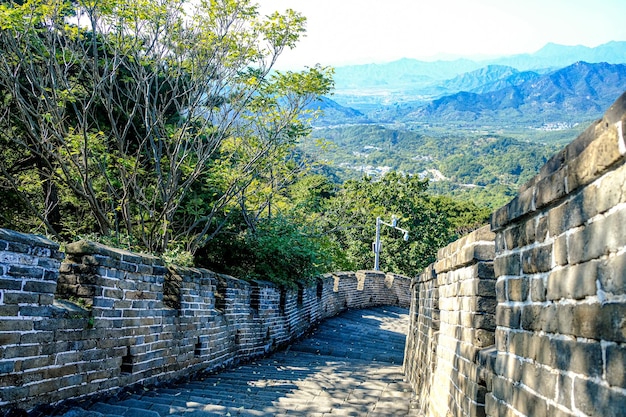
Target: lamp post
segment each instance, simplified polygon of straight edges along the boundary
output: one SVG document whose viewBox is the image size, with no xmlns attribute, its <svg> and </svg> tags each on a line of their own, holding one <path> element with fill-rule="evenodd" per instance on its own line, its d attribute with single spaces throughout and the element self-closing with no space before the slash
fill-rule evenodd
<svg viewBox="0 0 626 417">
<path fill-rule="evenodd" d="M 409 233 L 408 230 L 397 227 L 397 218 L 393 215 L 391 223 L 387 223 L 382 221 L 380 217 L 377 217 L 376 222 L 376 235 L 375 240 L 373 243 L 373 248 L 375 256 L 375 260 L 374 271 L 380 271 L 379 266 L 381 243 L 380 234 L 380 230 L 381 224 L 391 227 L 402 232 L 404 241 L 408 241 L 409 237 Z"/>
</svg>

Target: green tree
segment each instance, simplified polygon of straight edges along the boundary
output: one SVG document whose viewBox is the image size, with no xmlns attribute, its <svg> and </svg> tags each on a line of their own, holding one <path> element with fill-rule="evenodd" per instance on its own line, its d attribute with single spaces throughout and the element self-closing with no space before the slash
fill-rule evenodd
<svg viewBox="0 0 626 417">
<path fill-rule="evenodd" d="M 405 242 L 401 233 L 391 228 L 381 228 L 382 244 L 380 260 L 380 269 L 410 275 L 418 274 L 422 269 L 435 260 L 437 250 L 457 238 L 459 234 L 470 230 L 486 220 L 488 214 L 474 205 L 459 203 L 451 199 L 431 196 L 427 192 L 429 181 L 392 172 L 377 181 L 367 177 L 357 181 L 347 181 L 329 203 L 324 227 L 332 243 L 340 248 L 344 258 L 335 260 L 341 269 L 372 269 L 374 261 L 372 250 L 376 227 L 376 218 L 380 217 L 388 223 L 394 215 L 399 219 L 398 226 L 409 230 L 409 241 Z"/>
<path fill-rule="evenodd" d="M 332 252 L 327 249 L 327 240 L 316 234 L 312 226 L 292 217 L 279 214 L 271 218 L 266 218 L 256 223 L 255 228 L 250 228 L 240 222 L 233 222 L 224 227 L 224 231 L 205 247 L 198 251 L 196 261 L 204 267 L 248 280 L 268 280 L 283 286 L 293 287 L 298 283 L 307 283 L 320 274 L 333 269 Z"/>
<path fill-rule="evenodd" d="M 183 0 L 99 1 L 32 0 L 0 3 L 0 137 L 7 146 L 0 154 L 1 185 L 31 213 L 31 220 L 23 226 L 43 224 L 49 233 L 65 236 L 72 233 L 68 224 L 72 211 L 83 213 L 91 230 L 103 235 L 128 236 L 142 248 L 157 253 L 181 244 L 192 253 L 208 242 L 219 230 L 233 200 L 242 195 L 268 166 L 280 165 L 298 138 L 307 132 L 307 105 L 332 87 L 330 69 L 315 67 L 301 73 L 271 72 L 278 57 L 287 48 L 293 48 L 304 31 L 305 18 L 291 10 L 262 18 L 250 0 L 206 0 L 191 3 Z"/>
</svg>

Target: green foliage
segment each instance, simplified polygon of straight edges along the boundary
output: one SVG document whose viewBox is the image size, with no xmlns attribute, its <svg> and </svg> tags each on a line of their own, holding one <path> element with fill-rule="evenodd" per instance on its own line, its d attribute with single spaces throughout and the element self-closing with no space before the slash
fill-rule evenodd
<svg viewBox="0 0 626 417">
<path fill-rule="evenodd" d="M 179 248 L 192 253 L 216 236 L 232 208 L 240 206 L 261 211 L 262 202 L 273 200 L 257 193 L 276 189 L 276 177 L 289 179 L 295 142 L 310 131 L 309 120 L 316 115 L 306 107 L 332 87 L 331 68 L 314 67 L 302 72 L 276 72 L 271 69 L 284 48 L 293 48 L 304 32 L 305 18 L 291 10 L 262 17 L 251 0 L 214 0 L 188 3 L 175 0 L 126 2 L 115 0 L 91 1 L 35 0 L 3 2 L 0 6 L 0 142 L 0 189 L 10 197 L 0 204 L 2 225 L 26 231 L 44 231 L 62 240 L 71 240 L 79 234 L 93 233 L 116 242 L 127 236 L 142 250 L 159 254 Z"/>
<path fill-rule="evenodd" d="M 375 235 L 377 216 L 388 222 L 393 215 L 399 217 L 399 226 L 410 231 L 410 240 L 405 242 L 401 233 L 390 228 L 382 227 L 381 269 L 414 276 L 435 259 L 437 250 L 462 235 L 485 223 L 489 214 L 488 209 L 478 207 L 471 202 L 461 202 L 448 197 L 438 197 L 427 194 L 428 181 L 392 172 L 376 181 L 369 177 L 348 181 L 342 185 L 333 184 L 327 177 L 317 174 L 304 175 L 275 195 L 273 216 L 266 210 L 254 219 L 238 210 L 233 210 L 218 236 L 196 254 L 196 264 L 245 279 L 269 280 L 282 285 L 292 285 L 297 282 L 304 282 L 321 273 L 336 270 L 372 269 L 374 261 L 372 245 Z"/>
<path fill-rule="evenodd" d="M 514 185 L 528 178 L 545 157 L 545 149 L 499 135 L 437 136 L 377 126 L 360 126 L 314 132 L 314 140 L 304 142 L 318 113 L 314 103 L 333 88 L 333 69 L 316 66 L 301 72 L 273 72 L 273 66 L 283 49 L 293 48 L 304 32 L 305 19 L 293 10 L 262 17 L 251 0 L 213 0 L 188 3 L 175 0 L 99 1 L 29 0 L 0 3 L 0 193 L 0 227 L 51 234 L 64 242 L 83 237 L 117 247 L 160 255 L 168 263 L 203 266 L 247 279 L 263 279 L 290 286 L 334 269 L 369 269 L 374 265 L 371 249 L 377 216 L 387 220 L 396 215 L 411 237 L 407 244 L 395 230 L 384 228 L 381 269 L 412 275 L 434 260 L 437 249 L 486 220 L 486 211 L 472 203 L 428 195 L 428 181 L 398 173 L 350 180 L 339 186 L 326 175 L 310 174 L 313 169 L 332 171 L 309 160 L 319 149 L 308 144 L 318 138 L 331 140 L 329 163 L 382 166 L 413 175 L 427 169 L 439 169 L 455 183 L 471 182 L 485 189 L 490 186 Z"/>
<path fill-rule="evenodd" d="M 211 269 L 230 274 L 239 278 L 251 280 L 267 280 L 283 286 L 293 287 L 298 283 L 306 283 L 321 273 L 331 270 L 332 260 L 324 246 L 327 243 L 323 239 L 310 234 L 309 228 L 287 217 L 279 216 L 258 222 L 256 229 L 249 228 L 237 232 L 234 224 L 227 226 L 228 230 L 212 241 L 210 245 L 200 250 L 197 256 L 198 263 Z"/>
<path fill-rule="evenodd" d="M 166 264 L 179 266 L 190 267 L 194 266 L 194 259 L 193 255 L 182 247 L 178 246 L 170 245 L 170 247 L 160 256 Z"/>
<path fill-rule="evenodd" d="M 393 215 L 399 219 L 399 226 L 409 230 L 409 242 L 402 240 L 402 233 L 387 227 L 381 228 L 382 244 L 380 269 L 414 276 L 435 259 L 436 251 L 458 237 L 458 233 L 465 232 L 485 222 L 487 217 L 487 211 L 468 203 L 459 203 L 449 198 L 439 198 L 430 196 L 427 192 L 428 182 L 414 177 L 391 172 L 376 182 L 368 177 L 358 180 L 347 181 L 344 185 L 329 202 L 323 226 L 330 240 L 343 253 L 343 257 L 334 261 L 343 269 L 372 269 L 374 260 L 372 245 L 375 235 L 377 216 L 388 223 Z"/>
<path fill-rule="evenodd" d="M 385 168 L 431 179 L 431 190 L 436 193 L 449 194 L 476 201 L 479 205 L 494 209 L 509 200 L 515 190 L 537 173 L 539 169 L 556 150 L 556 146 L 521 139 L 524 135 L 517 133 L 492 133 L 469 130 L 436 129 L 401 126 L 358 125 L 313 130 L 312 136 L 319 141 L 310 140 L 301 145 L 305 152 L 316 152 L 332 166 L 342 168 L 341 179 L 355 179 L 364 174 L 380 176 Z M 316 145 L 323 140 L 325 148 Z"/>
</svg>

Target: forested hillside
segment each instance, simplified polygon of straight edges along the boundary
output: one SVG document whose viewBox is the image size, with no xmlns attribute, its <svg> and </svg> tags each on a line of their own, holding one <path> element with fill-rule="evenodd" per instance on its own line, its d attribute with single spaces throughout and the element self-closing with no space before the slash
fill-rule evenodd
<svg viewBox="0 0 626 417">
<path fill-rule="evenodd" d="M 392 230 L 385 231 L 381 267 L 413 276 L 434 259 L 436 250 L 487 220 L 490 210 L 504 203 L 524 181 L 531 177 L 562 142 L 570 140 L 624 88 L 624 64 L 579 63 L 563 68 L 523 68 L 514 62 L 529 62 L 526 56 L 504 62 L 479 63 L 472 61 L 422 63 L 409 60 L 373 67 L 337 69 L 315 66 L 300 72 L 277 71 L 273 68 L 283 50 L 295 47 L 305 31 L 305 18 L 292 10 L 262 16 L 252 0 L 219 0 L 182 7 L 176 0 L 129 2 L 106 0 L 87 4 L 66 0 L 3 1 L 0 10 L 0 227 L 46 235 L 62 243 L 85 238 L 118 247 L 155 254 L 170 263 L 202 266 L 248 279 L 266 279 L 291 287 L 330 270 L 371 268 L 376 217 L 397 217 L 410 236 L 407 243 Z M 543 51 L 538 62 L 558 62 L 562 49 L 553 46 Z M 584 53 L 618 54 L 625 45 L 617 44 Z M 567 60 L 582 50 L 567 50 Z"/>
<path fill-rule="evenodd" d="M 558 146 L 518 139 L 509 134 L 490 134 L 466 131 L 423 129 L 411 130 L 375 125 L 357 125 L 313 130 L 312 137 L 318 139 L 304 142 L 302 148 L 307 152 L 316 154 L 331 166 L 340 168 L 336 171 L 340 178 L 357 178 L 364 175 L 379 177 L 388 171 L 397 171 L 430 180 L 431 189 L 446 194 L 472 195 L 477 203 L 494 208 L 505 202 L 519 186 L 536 174 L 538 170 L 556 150 Z"/>
</svg>

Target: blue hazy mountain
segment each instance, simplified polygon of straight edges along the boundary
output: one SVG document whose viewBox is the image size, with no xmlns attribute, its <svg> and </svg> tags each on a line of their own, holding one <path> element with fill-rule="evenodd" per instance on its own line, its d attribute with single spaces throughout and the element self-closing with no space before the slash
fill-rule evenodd
<svg viewBox="0 0 626 417">
<path fill-rule="evenodd" d="M 487 60 L 479 61 L 467 59 L 461 59 L 446 61 L 423 61 L 405 58 L 388 63 L 347 66 L 335 68 L 335 81 L 337 91 L 379 88 L 394 89 L 411 89 L 427 87 L 443 80 L 448 80 L 460 75 L 491 66 L 500 67 L 511 67 L 519 71 L 528 71 L 543 72 L 547 70 L 561 68 L 579 61 L 594 63 L 604 62 L 612 64 L 626 63 L 626 42 L 613 41 L 593 48 L 582 46 L 568 46 L 553 44 L 548 44 L 537 52 L 530 54 L 522 54 Z"/>
<path fill-rule="evenodd" d="M 332 109 L 332 117 L 324 124 L 341 124 L 342 113 L 346 115 L 345 123 L 414 121 L 423 119 L 458 120 L 474 120 L 487 117 L 492 121 L 497 118 L 552 121 L 566 116 L 571 119 L 592 118 L 598 115 L 626 89 L 622 64 L 626 64 L 626 42 L 611 42 L 594 48 L 549 44 L 533 54 L 523 54 L 482 61 L 464 59 L 430 62 L 404 59 L 385 64 L 376 64 L 342 67 L 336 69 L 336 92 L 333 98 L 338 107 Z M 355 117 L 350 108 L 364 114 Z"/>
<path fill-rule="evenodd" d="M 612 104 L 614 100 L 626 90 L 626 65 L 619 64 L 577 62 L 564 68 L 541 75 L 533 72 L 514 73 L 502 80 L 476 88 L 472 91 L 462 91 L 436 99 L 426 106 L 412 110 L 408 109 L 402 119 L 409 120 L 476 120 L 482 118 L 494 119 L 501 118 L 505 119 L 517 116 L 529 120 L 535 119 L 558 120 L 593 118 L 600 114 Z M 497 84 L 503 88 L 494 89 Z"/>
</svg>

